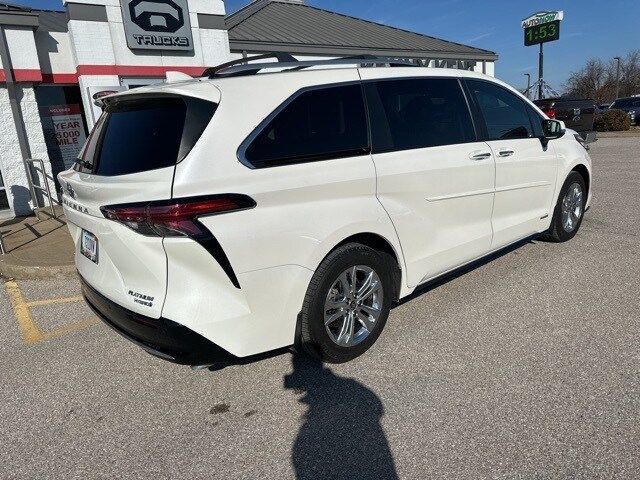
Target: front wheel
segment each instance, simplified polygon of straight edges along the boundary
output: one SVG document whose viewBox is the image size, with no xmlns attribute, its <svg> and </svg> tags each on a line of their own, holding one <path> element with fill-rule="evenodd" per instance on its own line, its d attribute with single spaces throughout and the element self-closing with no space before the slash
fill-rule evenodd
<svg viewBox="0 0 640 480">
<path fill-rule="evenodd" d="M 579 230 L 582 222 L 586 204 L 587 196 L 586 187 L 584 179 L 578 172 L 572 171 L 567 178 L 560 192 L 558 202 L 555 209 L 550 228 L 546 233 L 542 235 L 543 239 L 555 242 L 564 242 L 573 238 Z"/>
<path fill-rule="evenodd" d="M 301 320 L 300 341 L 305 352 L 328 363 L 341 363 L 349 361 L 361 355 L 370 348 L 379 336 L 386 322 L 394 295 L 393 270 L 395 262 L 391 256 L 360 244 L 351 243 L 338 248 L 328 255 L 318 268 L 311 281 L 304 301 Z"/>
</svg>

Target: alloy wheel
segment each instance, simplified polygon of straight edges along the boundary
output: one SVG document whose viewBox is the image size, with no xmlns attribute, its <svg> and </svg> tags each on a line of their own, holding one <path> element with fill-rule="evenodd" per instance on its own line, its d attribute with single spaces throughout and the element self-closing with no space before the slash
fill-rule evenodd
<svg viewBox="0 0 640 480">
<path fill-rule="evenodd" d="M 324 312 L 324 319 L 326 331 L 333 342 L 342 347 L 351 347 L 357 345 L 369 336 L 380 316 L 383 304 L 383 287 L 378 274 L 370 267 L 363 265 L 357 265 L 350 268 L 341 273 L 331 286 L 326 298 Z"/>
<path fill-rule="evenodd" d="M 569 187 L 562 202 L 562 225 L 564 230 L 568 233 L 573 232 L 576 228 L 583 213 L 583 190 L 579 183 L 575 182 Z"/>
</svg>

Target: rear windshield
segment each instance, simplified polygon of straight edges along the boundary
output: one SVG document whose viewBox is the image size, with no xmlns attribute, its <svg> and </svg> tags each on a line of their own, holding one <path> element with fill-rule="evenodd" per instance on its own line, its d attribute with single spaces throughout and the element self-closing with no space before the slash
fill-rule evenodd
<svg viewBox="0 0 640 480">
<path fill-rule="evenodd" d="M 627 98 L 623 99 L 619 99 L 614 102 L 611 107 L 611 108 L 615 109 L 616 108 L 621 108 L 640 107 L 640 98 Z"/>
<path fill-rule="evenodd" d="M 108 105 L 96 125 L 80 155 L 76 169 L 102 176 L 116 176 L 136 173 L 173 166 L 187 155 L 214 114 L 216 105 L 202 100 L 173 96 L 165 97 L 143 97 L 119 100 Z"/>
</svg>

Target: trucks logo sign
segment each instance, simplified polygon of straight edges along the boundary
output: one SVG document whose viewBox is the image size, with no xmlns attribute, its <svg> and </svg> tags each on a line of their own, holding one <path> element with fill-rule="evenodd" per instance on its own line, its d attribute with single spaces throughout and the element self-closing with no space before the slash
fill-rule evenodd
<svg viewBox="0 0 640 480">
<path fill-rule="evenodd" d="M 187 0 L 121 0 L 124 27 L 129 48 L 139 50 L 193 50 L 193 44 Z"/>
</svg>

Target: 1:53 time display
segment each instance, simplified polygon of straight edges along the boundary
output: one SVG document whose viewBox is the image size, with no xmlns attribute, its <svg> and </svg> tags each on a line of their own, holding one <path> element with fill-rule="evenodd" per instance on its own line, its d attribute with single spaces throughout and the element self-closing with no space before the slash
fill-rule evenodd
<svg viewBox="0 0 640 480">
<path fill-rule="evenodd" d="M 525 46 L 527 46 L 554 41 L 559 39 L 560 29 L 560 21 L 558 20 L 552 22 L 541 24 L 524 29 L 525 39 Z"/>
</svg>

